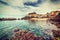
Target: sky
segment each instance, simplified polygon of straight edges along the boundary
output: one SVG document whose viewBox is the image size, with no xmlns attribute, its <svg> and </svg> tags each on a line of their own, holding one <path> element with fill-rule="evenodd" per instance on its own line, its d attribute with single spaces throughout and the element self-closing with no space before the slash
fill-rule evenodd
<svg viewBox="0 0 60 40">
<path fill-rule="evenodd" d="M 44 14 L 48 12 L 50 12 L 56 10 L 60 10 L 60 0 L 0 0 L 0 18 L 5 17 L 16 17 L 20 18 L 25 16 L 26 15 L 31 12 L 35 12 L 39 14 L 42 14 L 40 13 Z"/>
</svg>

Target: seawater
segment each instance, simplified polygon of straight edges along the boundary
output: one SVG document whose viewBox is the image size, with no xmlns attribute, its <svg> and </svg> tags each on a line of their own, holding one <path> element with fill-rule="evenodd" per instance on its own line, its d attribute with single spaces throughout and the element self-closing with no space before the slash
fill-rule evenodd
<svg viewBox="0 0 60 40">
<path fill-rule="evenodd" d="M 50 30 L 52 25 L 49 24 L 51 23 L 49 23 L 45 20 L 37 21 L 33 22 L 25 20 L 15 20 L 13 21 L 0 21 L 0 38 L 7 37 L 7 36 L 10 37 L 11 36 L 14 29 L 17 28 L 21 30 L 29 30 L 27 31 L 31 32 L 36 36 L 44 36 L 44 32 L 47 28 L 47 31 L 49 28 Z"/>
</svg>

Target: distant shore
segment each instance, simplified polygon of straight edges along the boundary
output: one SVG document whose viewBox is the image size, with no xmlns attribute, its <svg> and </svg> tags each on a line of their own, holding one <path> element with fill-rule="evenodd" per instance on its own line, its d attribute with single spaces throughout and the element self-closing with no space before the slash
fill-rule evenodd
<svg viewBox="0 0 60 40">
<path fill-rule="evenodd" d="M 19 18 L 0 18 L 0 21 L 5 21 L 10 20 L 8 21 L 17 20 L 23 20 Z M 32 20 L 48 20 L 48 18 L 31 18 L 33 19 L 29 19 Z"/>
<path fill-rule="evenodd" d="M 0 21 L 4 21 L 11 20 L 9 21 L 14 20 L 18 20 L 15 18 L 0 18 Z"/>
</svg>

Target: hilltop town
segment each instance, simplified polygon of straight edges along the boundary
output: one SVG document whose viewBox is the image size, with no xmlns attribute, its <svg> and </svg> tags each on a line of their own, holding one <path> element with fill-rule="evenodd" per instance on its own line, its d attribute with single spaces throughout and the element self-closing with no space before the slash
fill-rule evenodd
<svg viewBox="0 0 60 40">
<path fill-rule="evenodd" d="M 56 25 L 58 29 L 59 27 L 60 29 L 60 17 L 59 19 L 60 15 L 60 11 L 51 11 L 50 13 L 42 14 L 37 14 L 36 12 L 28 13 L 29 14 L 24 17 L 20 19 L 23 20 L 28 20 L 33 21 L 40 20 L 38 21 L 42 20 L 46 20 L 50 22 L 52 24 Z"/>
<path fill-rule="evenodd" d="M 29 13 L 24 17 L 20 19 L 25 20 L 46 20 L 52 18 L 50 19 L 54 19 L 54 17 L 57 17 L 55 16 L 60 15 L 60 11 L 52 11 L 52 12 L 44 14 L 38 14 L 35 12 Z M 58 18 L 54 20 L 60 19 Z"/>
</svg>

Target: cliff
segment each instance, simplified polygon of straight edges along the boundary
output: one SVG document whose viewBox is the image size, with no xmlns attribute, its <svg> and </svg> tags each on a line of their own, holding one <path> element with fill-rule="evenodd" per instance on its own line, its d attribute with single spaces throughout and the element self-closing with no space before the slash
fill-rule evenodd
<svg viewBox="0 0 60 40">
<path fill-rule="evenodd" d="M 49 18 L 49 21 L 53 24 L 57 26 L 57 28 L 60 28 L 60 11 L 53 11 L 54 16 Z"/>
</svg>

